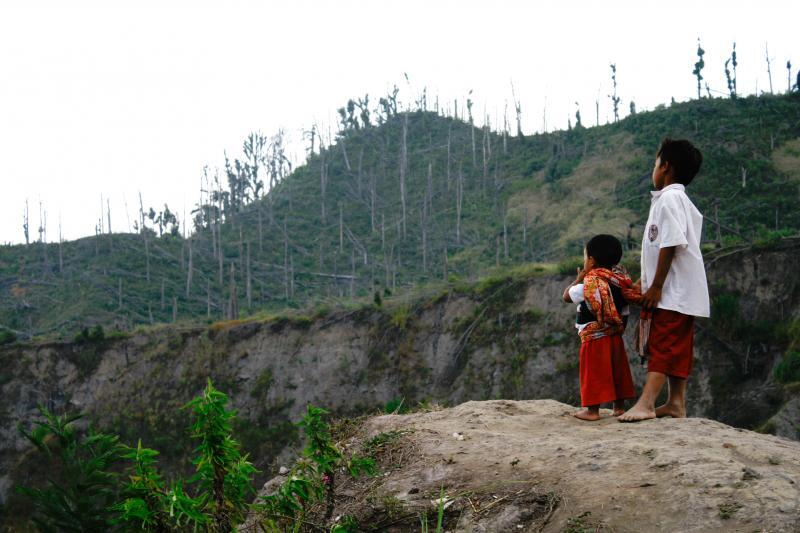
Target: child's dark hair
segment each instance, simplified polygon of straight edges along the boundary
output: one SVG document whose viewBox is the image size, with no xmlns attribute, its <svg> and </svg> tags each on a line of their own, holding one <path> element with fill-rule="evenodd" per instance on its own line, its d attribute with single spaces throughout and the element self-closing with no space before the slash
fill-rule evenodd
<svg viewBox="0 0 800 533">
<path fill-rule="evenodd" d="M 701 152 L 688 140 L 674 140 L 666 137 L 661 143 L 657 155 L 660 159 L 661 164 L 668 161 L 674 172 L 674 177 L 677 182 L 686 186 L 690 184 L 700 169 L 703 159 Z"/>
<path fill-rule="evenodd" d="M 618 264 L 622 258 L 623 252 L 621 243 L 616 237 L 606 234 L 601 234 L 593 237 L 587 242 L 585 247 L 587 256 L 593 258 L 598 266 L 604 268 L 611 268 Z"/>
</svg>

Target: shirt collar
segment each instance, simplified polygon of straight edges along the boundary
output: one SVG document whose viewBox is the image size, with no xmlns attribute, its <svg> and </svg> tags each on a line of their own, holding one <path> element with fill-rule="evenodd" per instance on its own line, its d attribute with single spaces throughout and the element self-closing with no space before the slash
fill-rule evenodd
<svg viewBox="0 0 800 533">
<path fill-rule="evenodd" d="M 685 191 L 685 185 L 678 183 L 674 183 L 665 187 L 660 190 L 655 191 L 651 191 L 651 195 L 653 199 L 660 197 L 665 191 L 669 190 L 673 190 Z"/>
</svg>

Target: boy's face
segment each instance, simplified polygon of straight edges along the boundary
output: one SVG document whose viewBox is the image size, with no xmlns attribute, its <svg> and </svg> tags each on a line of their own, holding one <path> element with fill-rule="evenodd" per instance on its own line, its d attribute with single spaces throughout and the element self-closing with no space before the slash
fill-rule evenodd
<svg viewBox="0 0 800 533">
<path fill-rule="evenodd" d="M 656 157 L 652 174 L 652 179 L 653 185 L 656 190 L 661 190 L 664 186 L 666 181 L 669 164 L 665 163 L 662 165 L 660 157 Z"/>
</svg>

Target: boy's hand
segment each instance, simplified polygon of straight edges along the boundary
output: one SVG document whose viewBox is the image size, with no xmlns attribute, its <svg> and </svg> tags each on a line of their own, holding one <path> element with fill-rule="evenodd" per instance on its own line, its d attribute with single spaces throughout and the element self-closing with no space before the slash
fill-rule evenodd
<svg viewBox="0 0 800 533">
<path fill-rule="evenodd" d="M 584 279 L 586 274 L 586 272 L 580 267 L 577 268 L 576 279 L 575 284 L 581 283 Z"/>
<path fill-rule="evenodd" d="M 656 308 L 661 298 L 662 288 L 656 286 L 652 286 L 644 294 L 642 298 L 642 305 L 643 309 L 647 310 L 651 310 Z"/>
</svg>

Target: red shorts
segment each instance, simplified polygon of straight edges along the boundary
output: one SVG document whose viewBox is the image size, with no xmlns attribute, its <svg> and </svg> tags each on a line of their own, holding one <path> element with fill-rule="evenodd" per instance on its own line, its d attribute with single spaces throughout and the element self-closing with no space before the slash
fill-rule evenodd
<svg viewBox="0 0 800 533">
<path fill-rule="evenodd" d="M 656 309 L 653 313 L 649 335 L 649 351 L 648 372 L 657 372 L 673 377 L 685 379 L 690 375 L 693 365 L 693 349 L 694 317 L 670 310 Z"/>
<path fill-rule="evenodd" d="M 592 406 L 624 399 L 635 398 L 636 396 L 628 360 L 623 341 L 621 335 L 613 335 L 583 342 L 580 349 L 580 373 L 581 405 L 586 406 Z"/>
</svg>

